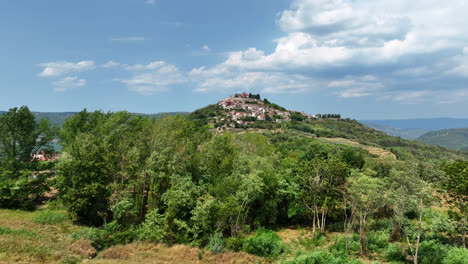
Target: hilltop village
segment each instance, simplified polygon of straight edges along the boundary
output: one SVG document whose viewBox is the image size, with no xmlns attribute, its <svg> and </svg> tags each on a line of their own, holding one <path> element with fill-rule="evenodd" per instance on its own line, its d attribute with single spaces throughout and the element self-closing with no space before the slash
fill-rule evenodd
<svg viewBox="0 0 468 264">
<path fill-rule="evenodd" d="M 219 101 L 218 105 L 222 107 L 227 113 L 226 114 L 227 118 L 223 117 L 218 120 L 232 127 L 239 125 L 248 125 L 253 124 L 258 121 L 267 121 L 277 123 L 287 122 L 299 117 L 302 119 L 314 119 L 319 118 L 319 115 L 311 115 L 303 112 L 291 111 L 270 102 L 266 99 L 262 101 L 259 94 L 256 95 L 243 93 L 241 94 L 234 94 L 225 99 Z"/>
</svg>

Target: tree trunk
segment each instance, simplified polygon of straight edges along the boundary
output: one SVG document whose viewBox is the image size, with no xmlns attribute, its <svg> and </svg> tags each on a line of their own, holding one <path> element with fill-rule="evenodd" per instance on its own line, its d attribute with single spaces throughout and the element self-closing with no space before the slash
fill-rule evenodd
<svg viewBox="0 0 468 264">
<path fill-rule="evenodd" d="M 365 232 L 365 217 L 361 216 L 360 217 L 360 226 L 359 230 L 360 236 L 360 254 L 363 256 L 367 256 L 367 238 Z"/>
<path fill-rule="evenodd" d="M 313 215 L 313 219 L 312 223 L 313 221 L 312 232 L 312 236 L 314 240 L 316 236 L 316 218 L 315 209 Z"/>
<path fill-rule="evenodd" d="M 401 236 L 400 227 L 398 222 L 396 219 L 395 212 L 392 217 L 392 231 L 390 237 L 390 242 L 394 242 L 399 241 L 401 240 Z"/>
<path fill-rule="evenodd" d="M 349 249 L 349 244 L 347 230 L 347 224 L 348 220 L 347 213 L 347 204 L 346 197 L 347 196 L 343 195 L 344 209 L 344 217 L 345 215 L 344 224 L 344 231 L 345 241 L 346 249 L 346 253 L 348 253 Z"/>
<path fill-rule="evenodd" d="M 419 212 L 418 229 L 417 234 L 417 238 L 415 248 L 414 260 L 414 264 L 418 264 L 418 254 L 420 239 L 421 234 L 422 218 L 423 211 L 422 210 L 422 200 L 420 200 L 420 204 L 421 208 Z"/>
<path fill-rule="evenodd" d="M 466 237 L 465 239 L 466 235 L 466 219 L 467 218 L 463 217 L 462 224 L 462 244 L 465 249 L 466 247 Z"/>
<path fill-rule="evenodd" d="M 322 210 L 322 217 L 321 228 L 321 232 L 324 233 L 325 231 L 325 227 L 326 219 L 327 209 L 326 211 L 323 207 Z"/>
</svg>

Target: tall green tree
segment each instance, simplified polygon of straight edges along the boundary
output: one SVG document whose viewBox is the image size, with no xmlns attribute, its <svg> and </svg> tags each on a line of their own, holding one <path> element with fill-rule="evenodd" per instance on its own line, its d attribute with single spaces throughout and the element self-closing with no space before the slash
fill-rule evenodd
<svg viewBox="0 0 468 264">
<path fill-rule="evenodd" d="M 380 208 L 386 204 L 386 189 L 383 181 L 378 178 L 373 178 L 358 172 L 354 172 L 352 177 L 349 178 L 348 196 L 350 200 L 354 216 L 359 227 L 360 243 L 360 254 L 364 256 L 368 255 L 367 239 L 367 235 L 366 235 L 369 218 Z"/>
<path fill-rule="evenodd" d="M 40 174 L 34 178 L 31 177 L 31 170 L 34 170 L 36 162 L 31 156 L 39 150 L 48 151 L 52 151 L 51 142 L 56 136 L 58 129 L 56 126 L 52 126 L 48 120 L 42 119 L 37 123 L 33 115 L 26 106 L 19 108 L 12 108 L 6 113 L 0 116 L 0 206 L 5 207 L 31 207 L 32 203 L 31 198 L 39 198 L 47 189 L 46 180 L 46 174 Z"/>
<path fill-rule="evenodd" d="M 468 220 L 468 161 L 459 160 L 448 164 L 443 168 L 445 172 L 447 177 L 443 187 L 447 190 L 448 200 L 459 212 L 458 222 L 460 227 L 462 242 L 463 246 L 466 247 L 466 236 Z"/>
</svg>

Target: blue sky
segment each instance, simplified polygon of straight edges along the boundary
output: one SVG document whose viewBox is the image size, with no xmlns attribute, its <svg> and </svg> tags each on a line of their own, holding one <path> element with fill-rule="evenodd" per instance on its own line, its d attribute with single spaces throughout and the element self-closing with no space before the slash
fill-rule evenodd
<svg viewBox="0 0 468 264">
<path fill-rule="evenodd" d="M 468 117 L 468 37 L 466 15 L 468 1 L 398 0 L 274 0 L 242 0 L 238 1 L 210 0 L 185 1 L 177 0 L 86 0 L 74 1 L 52 0 L 3 1 L 0 13 L 0 111 L 25 104 L 35 111 L 79 111 L 83 108 L 148 113 L 175 111 L 191 111 L 217 101 L 235 92 L 261 93 L 263 97 L 291 109 L 315 113 L 331 112 L 358 119 L 373 119 L 431 117 Z"/>
</svg>

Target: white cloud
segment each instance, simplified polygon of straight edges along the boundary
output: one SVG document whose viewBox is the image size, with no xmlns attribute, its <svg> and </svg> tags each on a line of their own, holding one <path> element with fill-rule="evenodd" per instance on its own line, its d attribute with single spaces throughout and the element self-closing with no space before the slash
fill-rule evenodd
<svg viewBox="0 0 468 264">
<path fill-rule="evenodd" d="M 156 61 L 146 64 L 132 64 L 134 65 L 123 64 L 123 66 L 126 70 L 131 71 L 132 71 L 153 70 L 161 67 L 167 65 L 166 62 L 162 61 Z"/>
<path fill-rule="evenodd" d="M 146 0 L 145 3 L 145 4 L 154 5 L 156 1 L 154 0 Z"/>
<path fill-rule="evenodd" d="M 336 88 L 340 90 L 333 93 L 342 98 L 356 98 L 368 96 L 377 94 L 383 90 L 384 86 L 375 76 L 371 75 L 367 75 L 360 77 L 355 77 L 349 76 L 343 80 L 337 80 L 331 81 L 327 86 L 332 89 Z"/>
<path fill-rule="evenodd" d="M 68 73 L 75 72 L 80 72 L 92 70 L 96 68 L 94 61 L 83 61 L 75 63 L 63 61 L 55 62 L 41 63 L 40 66 L 44 68 L 42 72 L 38 75 L 44 77 L 55 77 L 63 75 Z"/>
<path fill-rule="evenodd" d="M 225 61 L 210 68 L 202 67 L 192 70 L 191 76 L 198 74 L 206 79 L 197 83 L 196 91 L 214 90 L 238 86 L 243 83 L 246 87 L 256 87 L 268 92 L 281 91 L 294 92 L 305 91 L 317 86 L 335 90 L 334 94 L 344 98 L 351 98 L 367 96 L 377 96 L 406 80 L 400 77 L 414 78 L 418 77 L 443 78 L 442 73 L 450 69 L 450 73 L 468 77 L 468 46 L 468 33 L 466 32 L 465 11 L 468 6 L 468 0 L 443 2 L 432 0 L 415 0 L 410 2 L 401 0 L 378 0 L 371 2 L 364 0 L 295 0 L 289 9 L 280 13 L 277 23 L 286 34 L 277 40 L 275 50 L 268 54 L 257 48 L 251 47 L 244 50 L 231 52 Z M 345 75 L 351 69 L 369 75 L 353 79 Z M 420 98 L 430 94 L 429 91 L 409 93 L 407 99 Z M 453 58 L 442 55 L 461 49 L 464 53 Z M 276 75 L 283 77 L 278 84 L 269 84 L 267 80 L 275 79 Z M 288 89 L 282 89 L 280 83 L 294 82 Z M 405 102 L 397 96 L 391 100 Z M 377 81 L 380 74 L 386 77 Z M 428 56 L 432 56 L 433 60 L 425 60 Z M 341 71 L 342 77 L 337 76 Z"/>
<path fill-rule="evenodd" d="M 146 40 L 146 38 L 145 37 L 137 36 L 131 36 L 129 37 L 116 37 L 109 39 L 113 42 L 141 42 Z"/>
<path fill-rule="evenodd" d="M 127 66 L 126 70 L 134 72 L 133 77 L 128 79 L 120 79 L 119 81 L 127 85 L 130 91 L 131 90 L 144 95 L 149 95 L 160 92 L 165 92 L 174 85 L 175 85 L 187 82 L 185 75 L 176 66 L 159 61 L 143 65 L 135 65 Z"/>
<path fill-rule="evenodd" d="M 62 79 L 54 82 L 52 83 L 54 86 L 54 91 L 59 92 L 63 92 L 74 89 L 74 88 L 81 87 L 86 85 L 86 80 L 82 79 L 80 79 L 77 77 L 66 77 Z"/>
<path fill-rule="evenodd" d="M 120 66 L 121 64 L 117 62 L 111 61 L 109 61 L 101 66 L 104 68 L 115 68 Z"/>
<path fill-rule="evenodd" d="M 207 45 L 203 45 L 205 46 L 202 46 L 202 50 L 208 52 L 212 51 L 211 50 Z"/>
</svg>

